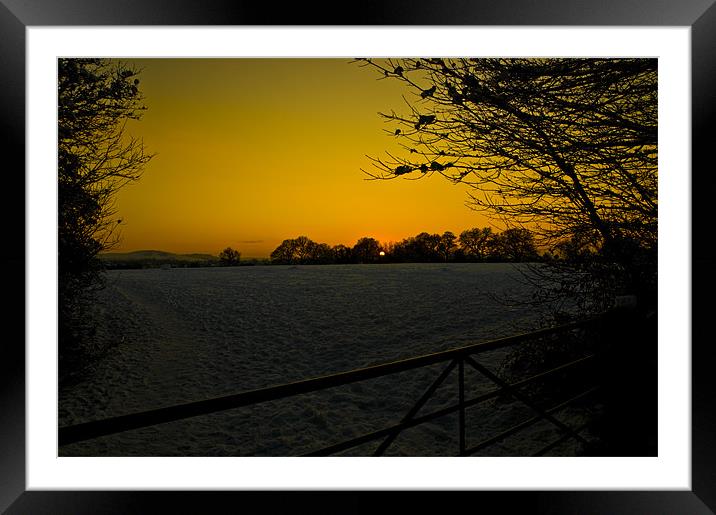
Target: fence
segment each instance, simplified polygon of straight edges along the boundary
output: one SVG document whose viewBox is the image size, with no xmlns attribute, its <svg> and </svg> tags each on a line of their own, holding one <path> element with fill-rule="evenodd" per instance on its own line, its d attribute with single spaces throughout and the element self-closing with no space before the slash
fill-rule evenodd
<svg viewBox="0 0 716 515">
<path fill-rule="evenodd" d="M 580 434 L 587 426 L 570 427 L 556 418 L 555 413 L 592 395 L 599 389 L 599 385 L 593 385 L 549 407 L 544 407 L 524 392 L 524 387 L 562 376 L 565 372 L 579 370 L 593 363 L 596 355 L 590 354 L 571 360 L 517 381 L 509 383 L 479 362 L 479 356 L 486 352 L 547 338 L 577 338 L 580 332 L 598 323 L 600 319 L 590 319 L 574 323 L 452 349 L 379 365 L 236 394 L 62 427 L 58 430 L 58 445 L 62 446 L 103 436 L 280 399 L 398 373 L 442 363 L 446 366 L 399 422 L 388 427 L 309 452 L 306 456 L 324 456 L 338 453 L 372 441 L 382 439 L 374 451 L 373 456 L 381 456 L 404 430 L 453 413 L 458 413 L 458 456 L 469 456 L 541 421 L 547 421 L 559 430 L 559 437 L 535 453 L 541 456 L 570 438 L 587 445 L 586 439 Z M 470 445 L 466 440 L 466 409 L 503 395 L 509 395 L 532 410 L 534 415 L 480 442 Z M 423 415 L 417 415 L 439 387 L 456 368 L 458 376 L 457 403 Z M 466 400 L 465 366 L 473 368 L 498 387 Z"/>
</svg>

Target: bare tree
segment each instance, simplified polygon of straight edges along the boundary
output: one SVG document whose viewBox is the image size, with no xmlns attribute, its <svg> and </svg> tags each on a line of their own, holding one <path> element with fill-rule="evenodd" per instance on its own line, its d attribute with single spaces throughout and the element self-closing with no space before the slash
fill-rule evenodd
<svg viewBox="0 0 716 515">
<path fill-rule="evenodd" d="M 366 171 L 374 179 L 391 179 L 402 176 L 423 177 L 438 174 L 451 181 L 471 186 L 470 205 L 502 220 L 508 227 L 529 227 L 544 245 L 554 246 L 577 236 L 598 248 L 601 257 L 621 268 L 632 288 L 641 289 L 654 282 L 656 271 L 657 215 L 657 59 L 561 59 L 555 58 L 521 59 L 484 58 L 472 59 L 358 59 L 358 64 L 378 70 L 381 79 L 402 81 L 408 89 L 403 112 L 380 113 L 392 126 L 386 131 L 399 140 L 405 152 L 372 159 L 376 168 Z"/>
<path fill-rule="evenodd" d="M 66 355 L 67 346 L 77 344 L 82 332 L 78 325 L 83 323 L 84 297 L 93 289 L 102 286 L 101 267 L 96 254 L 112 247 L 117 241 L 116 229 L 122 222 L 117 218 L 114 203 L 115 194 L 121 187 L 140 178 L 144 165 L 153 157 L 146 153 L 142 141 L 129 135 L 125 129 L 127 121 L 140 118 L 144 108 L 139 90 L 139 72 L 118 61 L 102 59 L 63 59 L 58 60 L 58 265 L 60 358 Z"/>
<path fill-rule="evenodd" d="M 220 252 L 218 256 L 220 261 L 222 265 L 227 266 L 235 266 L 239 265 L 240 261 L 241 253 L 231 247 L 227 247 Z"/>
<path fill-rule="evenodd" d="M 296 258 L 299 263 L 305 263 L 312 260 L 315 250 L 317 244 L 306 236 L 298 236 L 294 241 L 294 250 Z"/>
<path fill-rule="evenodd" d="M 449 231 L 445 231 L 440 237 L 437 247 L 438 251 L 444 259 L 446 263 L 456 248 L 456 242 L 455 244 L 456 237 L 453 233 Z"/>
<path fill-rule="evenodd" d="M 329 245 L 322 243 L 317 243 L 306 236 L 298 236 L 297 238 L 284 240 L 270 255 L 271 261 L 277 264 L 308 264 L 327 263 L 333 261 L 333 253 Z"/>
<path fill-rule="evenodd" d="M 466 230 L 460 233 L 459 242 L 463 251 L 467 257 L 480 260 L 484 259 L 487 255 L 489 246 L 489 241 L 494 235 L 491 227 L 485 228 L 474 228 Z"/>
<path fill-rule="evenodd" d="M 333 254 L 334 260 L 336 263 L 343 264 L 350 263 L 352 259 L 352 249 L 342 244 L 338 244 L 331 249 Z"/>
<path fill-rule="evenodd" d="M 143 142 L 129 135 L 125 129 L 127 120 L 139 119 L 145 109 L 139 89 L 139 71 L 119 62 L 102 59 L 58 59 L 58 160 L 60 265 L 75 265 L 63 259 L 64 250 L 71 254 L 72 245 L 79 245 L 90 258 L 117 243 L 116 226 L 122 221 L 116 218 L 116 211 L 113 203 L 116 192 L 128 183 L 139 179 L 144 167 L 152 156 L 146 153 Z"/>
<path fill-rule="evenodd" d="M 522 228 L 510 228 L 501 233 L 494 234 L 490 240 L 489 251 L 492 255 L 500 260 L 522 262 L 538 259 L 538 254 L 532 234 L 529 230 Z"/>
<path fill-rule="evenodd" d="M 351 252 L 353 257 L 357 260 L 358 263 L 372 263 L 378 260 L 381 249 L 380 243 L 372 237 L 361 237 L 353 247 Z"/>
<path fill-rule="evenodd" d="M 271 253 L 270 257 L 271 261 L 278 264 L 291 264 L 297 261 L 296 252 L 296 239 L 286 239 Z"/>
</svg>

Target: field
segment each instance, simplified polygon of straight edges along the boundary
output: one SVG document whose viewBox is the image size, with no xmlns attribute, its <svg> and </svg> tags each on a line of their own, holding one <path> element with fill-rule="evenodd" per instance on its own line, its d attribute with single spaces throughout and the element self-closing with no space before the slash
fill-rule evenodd
<svg viewBox="0 0 716 515">
<path fill-rule="evenodd" d="M 59 403 L 60 426 L 229 394 L 387 362 L 492 339 L 538 326 L 550 308 L 515 303 L 531 297 L 532 290 L 523 282 L 519 264 L 400 264 L 390 265 L 281 266 L 111 271 L 97 306 L 97 338 L 112 347 L 96 368 L 79 382 L 61 387 Z M 440 365 L 323 391 L 105 437 L 60 448 L 60 455 L 103 456 L 288 456 L 302 453 L 398 422 L 440 371 Z M 449 416 L 409 430 L 396 440 L 386 454 L 415 456 L 454 455 L 456 446 L 456 417 Z M 468 438 L 481 438 L 529 415 L 530 409 L 502 399 L 468 411 L 469 428 Z M 530 444 L 524 438 L 495 445 L 489 454 L 518 455 L 528 452 Z M 456 383 L 449 379 L 426 409 L 456 402 Z M 489 381 L 468 374 L 470 394 L 492 390 Z M 547 441 L 555 435 L 552 426 L 537 424 L 530 434 L 532 439 Z M 495 370 L 508 351 L 495 351 L 481 362 Z M 349 451 L 355 455 L 371 454 L 371 445 Z"/>
</svg>

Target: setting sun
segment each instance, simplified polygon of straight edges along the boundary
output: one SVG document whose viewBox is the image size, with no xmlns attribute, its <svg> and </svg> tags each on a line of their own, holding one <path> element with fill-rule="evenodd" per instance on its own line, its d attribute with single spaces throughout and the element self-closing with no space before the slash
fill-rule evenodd
<svg viewBox="0 0 716 515">
<path fill-rule="evenodd" d="M 421 231 L 435 232 L 454 231 L 489 224 L 483 216 L 465 206 L 467 188 L 434 177 L 423 180 L 374 181 L 361 171 L 373 168 L 367 155 L 376 156 L 399 149 L 398 141 L 385 131 L 385 122 L 376 114 L 401 101 L 401 85 L 376 80 L 376 74 L 343 59 L 138 59 L 126 61 L 139 71 L 139 84 L 146 108 L 140 121 L 129 121 L 127 131 L 144 142 L 148 151 L 155 154 L 140 179 L 117 194 L 116 211 L 123 219 L 120 244 L 112 250 L 122 252 L 151 249 L 182 253 L 201 252 L 216 254 L 228 245 L 240 251 L 244 257 L 266 258 L 282 240 L 304 234 L 315 241 L 352 246 L 362 236 L 371 236 L 382 242 L 397 241 Z"/>
</svg>

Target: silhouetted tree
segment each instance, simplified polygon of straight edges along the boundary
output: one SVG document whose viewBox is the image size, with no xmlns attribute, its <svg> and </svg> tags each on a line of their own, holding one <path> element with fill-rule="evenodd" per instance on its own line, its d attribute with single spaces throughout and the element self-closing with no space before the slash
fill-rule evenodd
<svg viewBox="0 0 716 515">
<path fill-rule="evenodd" d="M 538 259 L 538 253 L 535 245 L 533 236 L 529 230 L 521 228 L 510 228 L 501 233 L 494 234 L 489 241 L 489 250 L 490 256 L 498 260 L 517 262 L 533 261 Z"/>
<path fill-rule="evenodd" d="M 240 262 L 240 258 L 241 254 L 237 251 L 230 247 L 227 247 L 220 252 L 218 256 L 220 261 L 223 266 L 237 266 Z"/>
<path fill-rule="evenodd" d="M 81 354 L 83 326 L 86 320 L 87 295 L 102 285 L 101 266 L 96 254 L 112 247 L 117 241 L 116 229 L 122 221 L 117 218 L 113 203 L 116 192 L 125 185 L 138 179 L 151 156 L 145 152 L 143 142 L 126 134 L 125 127 L 128 120 L 139 119 L 144 109 L 139 88 L 138 71 L 114 60 L 62 58 L 57 63 L 58 79 L 58 262 L 59 350 L 60 360 Z"/>
<path fill-rule="evenodd" d="M 460 233 L 459 240 L 460 245 L 466 257 L 470 259 L 479 260 L 483 260 L 487 256 L 489 241 L 494 236 L 491 228 L 487 227 L 488 228 L 474 228 L 466 230 Z"/>
<path fill-rule="evenodd" d="M 409 174 L 426 176 L 436 174 L 473 187 L 472 206 L 506 220 L 509 226 L 530 226 L 544 243 L 552 245 L 590 231 L 604 263 L 613 263 L 631 289 L 655 292 L 657 225 L 657 60 L 640 58 L 608 59 L 578 58 L 552 58 L 518 59 L 484 58 L 455 59 L 430 58 L 426 59 L 360 59 L 358 63 L 375 68 L 383 77 L 404 83 L 413 93 L 407 112 L 382 114 L 396 126 L 387 131 L 404 144 L 405 155 L 374 159 L 377 172 L 366 172 L 374 178 L 387 179 Z"/>
<path fill-rule="evenodd" d="M 312 252 L 309 259 L 312 263 L 319 264 L 330 264 L 335 262 L 335 258 L 333 250 L 328 244 L 324 243 L 318 243 L 313 246 Z"/>
<path fill-rule="evenodd" d="M 425 232 L 421 232 L 411 241 L 411 245 L 409 246 L 419 261 L 428 262 L 433 262 L 438 261 L 441 259 L 439 248 L 441 238 L 439 234 L 432 234 Z"/>
<path fill-rule="evenodd" d="M 272 262 L 276 264 L 328 264 L 334 262 L 334 253 L 332 248 L 328 245 L 324 243 L 317 243 L 305 236 L 300 236 L 294 239 L 286 239 L 271 253 L 270 257 Z"/>
<path fill-rule="evenodd" d="M 413 237 L 409 237 L 401 241 L 394 244 L 390 250 L 390 256 L 391 260 L 399 262 L 434 262 L 443 261 L 444 257 L 441 253 L 440 248 L 441 236 L 438 234 L 430 234 L 426 232 L 422 232 Z"/>
<path fill-rule="evenodd" d="M 582 234 L 576 233 L 571 238 L 560 241 L 555 247 L 554 252 L 556 257 L 570 262 L 577 263 L 589 262 L 593 259 L 595 254 L 598 250 L 598 243 L 594 241 L 594 235 L 590 233 Z"/>
<path fill-rule="evenodd" d="M 374 263 L 379 257 L 379 253 L 381 249 L 379 242 L 373 238 L 369 237 L 363 237 L 358 240 L 352 249 L 353 258 L 360 263 Z"/>
<path fill-rule="evenodd" d="M 291 264 L 295 262 L 296 258 L 295 254 L 296 240 L 292 239 L 286 239 L 270 254 L 270 258 L 273 263 L 280 264 Z"/>
<path fill-rule="evenodd" d="M 407 245 L 408 238 L 398 242 L 394 242 L 389 245 L 386 251 L 388 255 L 390 260 L 394 262 L 409 262 L 414 260 L 408 258 Z"/>
<path fill-rule="evenodd" d="M 351 262 L 352 258 L 352 253 L 350 248 L 342 244 L 337 244 L 339 245 L 334 246 L 332 250 L 333 251 L 334 261 L 339 264 L 346 264 Z"/>
<path fill-rule="evenodd" d="M 294 239 L 294 244 L 293 248 L 295 257 L 298 263 L 308 263 L 311 259 L 314 253 L 316 243 L 311 240 L 305 236 L 299 236 Z"/>
<path fill-rule="evenodd" d="M 452 254 L 456 247 L 456 237 L 451 231 L 446 231 L 441 235 L 437 245 L 437 249 L 438 251 L 444 259 L 445 262 L 447 262 Z"/>
</svg>

